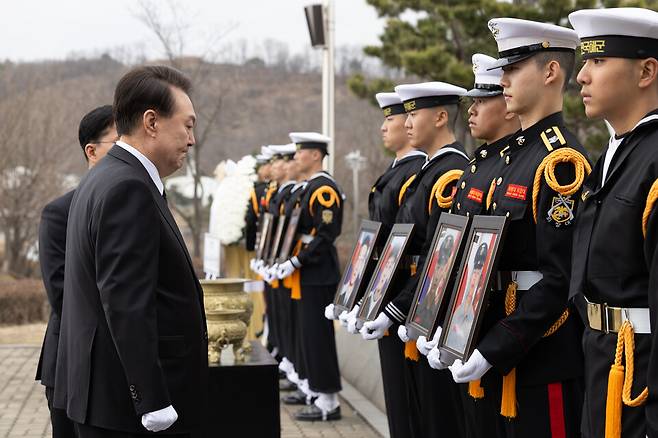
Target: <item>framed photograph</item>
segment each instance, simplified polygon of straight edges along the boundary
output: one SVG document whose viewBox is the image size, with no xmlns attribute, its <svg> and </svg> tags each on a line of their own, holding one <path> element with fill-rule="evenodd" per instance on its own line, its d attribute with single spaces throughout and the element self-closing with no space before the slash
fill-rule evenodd
<svg viewBox="0 0 658 438">
<path fill-rule="evenodd" d="M 271 266 L 275 263 L 281 244 L 284 228 L 286 224 L 286 217 L 283 215 L 279 215 L 276 222 L 277 222 L 267 262 L 268 265 Z"/>
<path fill-rule="evenodd" d="M 398 265 L 403 258 L 407 245 L 414 227 L 413 224 L 395 224 L 387 240 L 364 294 L 364 299 L 356 319 L 361 322 L 374 320 L 380 312 L 380 308 L 387 294 L 390 285 L 393 281 Z"/>
<path fill-rule="evenodd" d="M 414 300 L 406 321 L 407 331 L 410 339 L 416 339 L 421 335 L 430 338 L 438 324 L 437 318 L 444 313 L 447 306 L 446 291 L 452 290 L 458 267 L 456 260 L 460 260 L 465 244 L 469 217 L 446 213 L 442 213 L 440 217 L 424 267 L 415 293 Z"/>
<path fill-rule="evenodd" d="M 439 342 L 442 358 L 446 358 L 445 363 L 452 364 L 457 358 L 466 361 L 472 352 L 487 302 L 491 275 L 495 272 L 507 225 L 507 217 L 501 216 L 474 216 L 466 245 L 465 255 L 462 259 L 458 278 L 453 291 L 449 307 L 442 325 L 443 329 Z"/>
<path fill-rule="evenodd" d="M 264 260 L 268 254 L 269 250 L 269 244 L 271 240 L 270 238 L 272 233 L 273 219 L 273 215 L 270 213 L 262 213 L 262 225 L 260 237 L 258 243 L 256 250 L 256 260 Z"/>
<path fill-rule="evenodd" d="M 334 298 L 334 314 L 338 317 L 344 310 L 350 311 L 355 303 L 360 297 L 366 282 L 362 280 L 369 278 L 373 270 L 376 263 L 372 259 L 373 250 L 377 245 L 379 238 L 379 232 L 381 227 L 381 223 L 367 220 L 362 220 L 357 239 L 348 264 L 346 266 Z"/>
<path fill-rule="evenodd" d="M 301 207 L 296 207 L 291 213 L 291 215 L 288 221 L 282 245 L 280 250 L 278 254 L 278 262 L 281 263 L 289 259 L 293 248 L 294 241 L 301 213 Z"/>
</svg>

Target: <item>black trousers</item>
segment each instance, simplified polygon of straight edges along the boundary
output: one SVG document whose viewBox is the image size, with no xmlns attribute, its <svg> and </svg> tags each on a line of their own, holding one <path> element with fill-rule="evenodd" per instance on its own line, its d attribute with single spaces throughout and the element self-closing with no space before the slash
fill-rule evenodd
<svg viewBox="0 0 658 438">
<path fill-rule="evenodd" d="M 517 417 L 509 420 L 503 417 L 504 437 L 511 438 L 556 438 L 581 438 L 580 428 L 583 400 L 583 379 L 574 379 L 565 381 L 529 386 L 516 385 L 517 408 Z M 491 408 L 499 412 L 502 393 L 501 391 L 502 379 L 494 379 L 501 384 L 489 384 L 485 386 L 485 401 L 491 404 Z M 604 434 L 595 436 L 602 438 Z"/>
<path fill-rule="evenodd" d="M 606 334 L 592 329 L 586 326 L 583 335 L 583 347 L 585 362 L 585 397 L 582 420 L 582 437 L 587 438 L 603 437 L 605 430 L 605 421 L 608 375 L 615 356 L 617 333 Z M 635 398 L 647 385 L 646 376 L 651 345 L 651 335 L 641 335 L 637 334 L 633 337 L 635 341 L 634 360 L 634 378 L 630 397 Z M 646 437 L 646 419 L 644 406 L 633 408 L 622 405 L 622 437 Z"/>
<path fill-rule="evenodd" d="M 158 433 L 157 434 L 151 433 L 145 430 L 144 434 L 138 434 L 134 433 L 110 430 L 94 426 L 77 423 L 74 423 L 75 427 L 75 431 L 77 434 L 77 438 L 143 438 L 146 436 L 152 436 L 156 435 L 171 438 L 191 438 L 193 434 L 166 434 L 166 430 Z"/>
<path fill-rule="evenodd" d="M 333 322 L 324 317 L 324 309 L 332 301 L 337 286 L 308 286 L 302 285 L 301 290 L 302 296 L 298 308 L 298 324 L 297 329 L 304 361 L 304 371 L 308 380 L 310 389 L 315 392 L 322 393 L 334 393 L 341 390 L 341 383 L 337 355 Z"/>
<path fill-rule="evenodd" d="M 69 419 L 65 410 L 53 407 L 54 387 L 45 387 L 45 393 L 50 414 L 52 430 L 52 438 L 68 438 L 75 437 L 74 427 L 74 423 Z"/>
<path fill-rule="evenodd" d="M 265 310 L 268 328 L 268 336 L 267 338 L 268 348 L 273 349 L 274 347 L 279 348 L 279 345 L 277 329 L 277 320 L 275 296 L 271 285 L 265 282 L 263 295 L 264 295 L 266 309 Z"/>
<path fill-rule="evenodd" d="M 449 370 L 435 370 L 430 367 L 425 357 L 421 356 L 418 362 L 406 360 L 405 365 L 408 382 L 409 399 L 412 410 L 410 414 L 414 436 L 418 438 L 460 437 L 464 436 L 464 417 L 461 407 L 457 384 L 453 380 Z"/>
<path fill-rule="evenodd" d="M 275 307 L 277 311 L 276 321 L 277 325 L 277 336 L 279 344 L 279 353 L 281 357 L 285 357 L 292 361 L 291 356 L 295 354 L 293 352 L 294 348 L 294 344 L 292 344 L 292 330 L 294 325 L 291 319 L 291 309 L 290 290 L 281 285 L 282 282 L 279 282 L 279 287 L 272 289 L 273 299 L 276 302 Z"/>
<path fill-rule="evenodd" d="M 389 334 L 378 341 L 380 362 L 382 375 L 384 395 L 390 438 L 413 438 L 410 420 L 411 407 L 408 398 L 408 392 L 405 374 L 404 344 L 397 335 L 397 324 L 389 329 Z"/>
<path fill-rule="evenodd" d="M 468 384 L 458 384 L 458 389 L 461 400 L 461 405 L 464 415 L 465 424 L 464 437 L 469 438 L 501 438 L 505 436 L 504 432 L 503 417 L 499 415 L 499 409 L 494 409 L 495 403 L 489 403 L 484 399 L 475 399 L 468 394 Z"/>
</svg>

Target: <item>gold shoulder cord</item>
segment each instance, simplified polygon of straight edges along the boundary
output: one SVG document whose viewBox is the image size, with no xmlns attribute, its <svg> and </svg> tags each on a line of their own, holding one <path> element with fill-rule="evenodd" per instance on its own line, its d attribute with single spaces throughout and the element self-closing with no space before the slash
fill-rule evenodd
<svg viewBox="0 0 658 438">
<path fill-rule="evenodd" d="M 645 208 L 642 217 L 642 228 L 644 237 L 646 238 L 647 228 L 649 217 L 658 198 L 658 178 L 652 185 L 650 189 L 648 194 Z"/>
<path fill-rule="evenodd" d="M 412 183 L 415 179 L 417 175 L 415 174 L 414 174 L 406 180 L 406 181 L 402 186 L 399 192 L 398 199 L 398 206 L 402 205 L 401 204 L 407 189 Z"/>
<path fill-rule="evenodd" d="M 312 216 L 314 214 L 313 210 L 313 206 L 316 200 L 325 208 L 330 208 L 336 203 L 340 208 L 340 198 L 336 191 L 330 186 L 325 185 L 315 190 L 309 201 L 309 210 Z"/>
<path fill-rule="evenodd" d="M 451 207 L 453 198 L 452 194 L 445 196 L 443 194 L 448 185 L 459 180 L 463 174 L 463 170 L 454 169 L 446 172 L 439 177 L 433 187 L 430 196 L 428 206 L 428 212 L 431 214 L 433 202 L 435 198 L 439 207 L 445 209 Z"/>
</svg>

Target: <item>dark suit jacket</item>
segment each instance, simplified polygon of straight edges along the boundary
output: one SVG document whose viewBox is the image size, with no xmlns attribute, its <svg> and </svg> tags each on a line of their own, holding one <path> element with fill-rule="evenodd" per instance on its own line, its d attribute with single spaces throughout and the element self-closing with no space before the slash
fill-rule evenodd
<svg viewBox="0 0 658 438">
<path fill-rule="evenodd" d="M 104 159 L 83 178 L 73 198 L 67 230 L 64 297 L 55 386 L 55 406 L 66 409 L 68 416 L 74 421 L 108 429 L 130 432 L 146 432 L 140 422 L 142 414 L 173 405 L 180 418 L 167 432 L 182 433 L 191 431 L 199 422 L 204 405 L 207 376 L 207 336 L 201 287 L 194 273 L 191 260 L 182 237 L 164 199 L 140 162 L 130 153 L 115 144 Z"/>
<path fill-rule="evenodd" d="M 52 201 L 43 208 L 39 230 L 39 258 L 42 276 L 51 311 L 45 335 L 37 368 L 36 380 L 41 380 L 42 384 L 48 387 L 53 387 L 55 382 L 55 368 L 57 356 L 57 348 L 59 336 L 64 283 L 64 270 L 66 235 L 66 231 L 69 209 L 75 191 L 71 191 Z"/>
</svg>

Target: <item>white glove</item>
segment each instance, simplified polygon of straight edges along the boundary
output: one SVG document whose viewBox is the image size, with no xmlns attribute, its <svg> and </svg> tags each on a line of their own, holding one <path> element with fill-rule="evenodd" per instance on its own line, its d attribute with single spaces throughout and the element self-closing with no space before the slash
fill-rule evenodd
<svg viewBox="0 0 658 438">
<path fill-rule="evenodd" d="M 265 281 L 269 284 L 271 284 L 277 277 L 276 272 L 277 274 L 278 264 L 275 263 L 274 265 L 268 268 L 264 268 L 264 273 L 263 277 Z"/>
<path fill-rule="evenodd" d="M 360 332 L 364 340 L 370 340 L 379 339 L 383 337 L 386 331 L 393 323 L 384 313 L 380 313 L 375 320 L 366 322 L 363 325 Z"/>
<path fill-rule="evenodd" d="M 296 269 L 293 264 L 292 261 L 288 260 L 283 263 L 279 265 L 278 266 L 277 273 L 277 277 L 282 280 L 283 279 L 291 275 L 295 270 Z"/>
<path fill-rule="evenodd" d="M 353 309 L 346 315 L 346 321 L 347 325 L 346 325 L 348 333 L 354 334 L 358 334 L 361 327 L 359 326 L 360 322 L 357 319 L 357 314 L 359 313 L 360 307 L 359 305 L 355 305 Z"/>
<path fill-rule="evenodd" d="M 457 383 L 466 383 L 471 381 L 480 379 L 492 366 L 482 355 L 476 348 L 468 360 L 463 364 L 461 360 L 457 359 L 449 368 L 453 376 L 453 380 Z"/>
<path fill-rule="evenodd" d="M 143 414 L 141 420 L 142 424 L 148 431 L 157 432 L 167 429 L 178 419 L 178 415 L 173 406 L 170 405 L 165 408 L 155 411 Z"/>
<path fill-rule="evenodd" d="M 326 319 L 331 320 L 335 320 L 336 318 L 334 312 L 334 304 L 332 303 L 325 307 L 324 315 Z"/>
<path fill-rule="evenodd" d="M 427 360 L 431 368 L 438 370 L 443 370 L 448 368 L 448 364 L 441 361 L 440 352 L 439 347 L 435 347 L 427 354 Z"/>
<path fill-rule="evenodd" d="M 405 325 L 401 325 L 398 327 L 397 334 L 398 336 L 402 342 L 408 342 L 410 339 L 408 335 L 408 331 Z"/>
<path fill-rule="evenodd" d="M 427 356 L 430 351 L 434 348 L 437 347 L 440 336 L 442 331 L 441 327 L 437 327 L 437 329 L 432 339 L 433 340 L 428 341 L 425 336 L 421 336 L 417 339 L 416 344 L 417 348 L 422 355 Z"/>
<path fill-rule="evenodd" d="M 343 310 L 339 316 L 338 319 L 343 327 L 347 327 L 348 321 L 349 313 L 347 310 Z"/>
<path fill-rule="evenodd" d="M 256 266 L 257 260 L 254 258 L 253 257 L 250 261 L 249 265 L 251 270 L 255 272 L 256 272 Z"/>
</svg>

